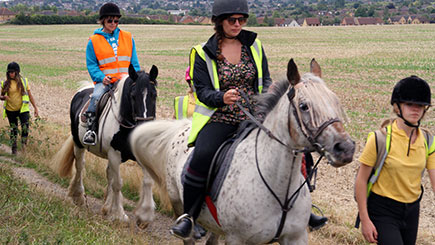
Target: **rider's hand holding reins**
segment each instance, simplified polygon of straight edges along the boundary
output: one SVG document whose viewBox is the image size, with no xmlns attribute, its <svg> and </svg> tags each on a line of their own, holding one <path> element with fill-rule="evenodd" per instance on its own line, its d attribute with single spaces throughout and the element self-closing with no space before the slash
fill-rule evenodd
<svg viewBox="0 0 435 245">
<path fill-rule="evenodd" d="M 105 76 L 103 80 L 103 84 L 105 85 L 109 85 L 111 82 L 112 77 L 110 76 Z"/>
<path fill-rule="evenodd" d="M 228 105 L 232 105 L 233 104 L 240 99 L 240 93 L 236 90 L 238 89 L 231 89 L 227 91 L 226 91 L 223 97 L 224 103 Z"/>
</svg>

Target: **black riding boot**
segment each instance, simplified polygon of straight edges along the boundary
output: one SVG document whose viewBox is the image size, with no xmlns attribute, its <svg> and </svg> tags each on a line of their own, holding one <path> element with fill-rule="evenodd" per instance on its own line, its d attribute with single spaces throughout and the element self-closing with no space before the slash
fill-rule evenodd
<svg viewBox="0 0 435 245">
<path fill-rule="evenodd" d="M 87 131 L 84 136 L 83 139 L 83 144 L 88 145 L 96 145 L 96 142 L 97 136 L 95 132 L 96 116 L 95 112 L 86 112 L 85 117 L 86 115 L 87 123 Z"/>
<path fill-rule="evenodd" d="M 328 219 L 327 217 L 322 216 L 318 216 L 313 213 L 310 214 L 309 222 L 309 226 L 310 230 L 317 230 L 324 226 L 327 223 Z"/>
<path fill-rule="evenodd" d="M 170 233 L 179 238 L 184 239 L 182 240 L 189 239 L 193 234 L 194 229 L 195 221 L 199 215 L 203 201 L 204 197 L 203 190 L 205 189 L 202 187 L 198 187 L 190 185 L 185 182 L 184 185 L 184 190 L 183 194 L 184 202 L 184 214 L 179 217 L 176 221 L 174 226 L 170 229 Z"/>
</svg>

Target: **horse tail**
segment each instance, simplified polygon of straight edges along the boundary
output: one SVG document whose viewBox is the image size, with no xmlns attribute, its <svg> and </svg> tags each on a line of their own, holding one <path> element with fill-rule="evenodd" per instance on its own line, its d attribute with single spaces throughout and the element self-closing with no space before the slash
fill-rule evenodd
<svg viewBox="0 0 435 245">
<path fill-rule="evenodd" d="M 157 120 L 159 121 L 146 122 L 137 127 L 130 135 L 130 143 L 132 151 L 138 163 L 145 167 L 148 172 L 158 186 L 158 190 L 161 203 L 166 207 L 170 207 L 170 201 L 166 184 L 166 164 L 169 154 L 173 150 L 170 143 L 173 138 L 185 129 L 191 124 L 191 120 Z"/>
<path fill-rule="evenodd" d="M 70 135 L 66 141 L 64 143 L 61 148 L 55 155 L 53 158 L 53 167 L 55 171 L 60 175 L 58 176 L 64 177 L 71 176 L 74 160 L 74 143 L 72 135 Z"/>
</svg>

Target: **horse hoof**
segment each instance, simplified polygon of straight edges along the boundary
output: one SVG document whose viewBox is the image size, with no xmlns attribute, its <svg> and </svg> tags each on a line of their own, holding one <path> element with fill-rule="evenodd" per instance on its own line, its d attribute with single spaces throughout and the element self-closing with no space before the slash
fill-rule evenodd
<svg viewBox="0 0 435 245">
<path fill-rule="evenodd" d="M 149 222 L 145 222 L 141 221 L 138 219 L 136 221 L 136 226 L 139 228 L 143 230 L 147 228 L 148 227 L 150 223 Z"/>
</svg>

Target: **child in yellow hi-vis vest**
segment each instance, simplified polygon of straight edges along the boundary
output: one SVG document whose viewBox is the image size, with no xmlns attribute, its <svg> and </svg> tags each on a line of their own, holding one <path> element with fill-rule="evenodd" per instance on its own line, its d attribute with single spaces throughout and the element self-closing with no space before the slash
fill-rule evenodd
<svg viewBox="0 0 435 245">
<path fill-rule="evenodd" d="M 189 87 L 189 89 L 187 95 L 182 96 L 178 96 L 174 98 L 174 118 L 177 119 L 191 118 L 193 114 L 195 107 L 195 94 L 193 89 L 193 85 L 191 83 L 190 70 L 190 66 L 186 68 L 185 79 Z"/>
<path fill-rule="evenodd" d="M 433 144 L 433 136 L 426 137 L 427 133 L 419 127 L 421 120 L 431 104 L 431 93 L 430 88 L 426 81 L 416 76 L 412 76 L 400 80 L 395 86 L 390 100 L 397 117 L 388 124 L 384 133 L 370 134 L 365 147 L 359 159 L 360 165 L 355 184 L 355 195 L 358 205 L 359 215 L 361 222 L 361 230 L 364 237 L 369 243 L 388 244 L 415 244 L 417 237 L 420 203 L 423 194 L 422 181 L 422 172 L 427 168 L 430 178 L 433 191 L 435 191 L 435 157 Z M 378 148 L 381 136 L 386 142 L 383 146 L 386 150 L 387 154 L 382 154 Z M 372 174 L 375 165 L 382 166 L 376 162 L 383 162 L 383 167 Z M 378 177 L 376 181 L 368 182 L 370 175 Z"/>
<path fill-rule="evenodd" d="M 1 82 L 1 92 L 0 99 L 5 101 L 4 104 L 3 119 L 7 116 L 11 129 L 10 135 L 12 154 L 16 154 L 17 152 L 18 119 L 19 118 L 21 125 L 21 137 L 22 149 L 24 150 L 27 143 L 30 113 L 29 112 L 29 102 L 31 103 L 34 109 L 35 117 L 38 117 L 38 109 L 36 106 L 35 101 L 31 93 L 27 78 L 22 77 L 20 74 L 20 68 L 19 64 L 15 62 L 12 62 L 7 65 L 6 80 Z"/>
</svg>

